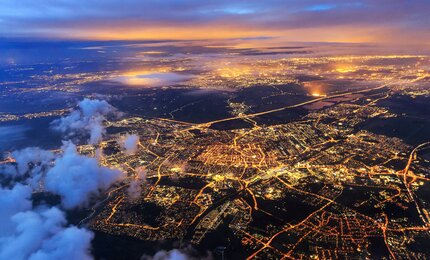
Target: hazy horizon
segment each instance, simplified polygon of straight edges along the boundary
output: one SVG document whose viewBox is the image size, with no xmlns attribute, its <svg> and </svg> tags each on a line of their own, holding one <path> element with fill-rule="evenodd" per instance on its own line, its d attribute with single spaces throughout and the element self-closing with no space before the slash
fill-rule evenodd
<svg viewBox="0 0 430 260">
<path fill-rule="evenodd" d="M 193 0 L 143 1 L 128 0 L 119 2 L 111 0 L 101 2 L 95 1 L 72 1 L 68 0 L 58 1 L 41 0 L 36 2 L 27 0 L 23 1 L 5 0 L 0 9 L 0 37 L 38 37 L 43 38 L 101 40 L 120 40 L 167 39 L 182 40 L 266 37 L 287 42 L 295 41 L 304 42 L 330 42 L 383 43 L 393 45 L 415 44 L 422 45 L 430 40 L 428 12 L 430 2 L 423 0 L 406 1 L 396 0 L 385 0 L 379 1 L 363 0 L 351 1 L 317 0 L 300 1 L 296 0 L 282 1 L 278 0 L 260 1 L 197 1 Z"/>
</svg>

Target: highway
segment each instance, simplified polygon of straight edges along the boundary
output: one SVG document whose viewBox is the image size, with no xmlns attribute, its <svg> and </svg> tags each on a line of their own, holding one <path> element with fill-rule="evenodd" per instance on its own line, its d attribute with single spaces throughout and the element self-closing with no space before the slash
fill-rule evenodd
<svg viewBox="0 0 430 260">
<path fill-rule="evenodd" d="M 413 181 L 408 182 L 407 177 L 411 177 L 411 175 L 409 175 L 409 170 L 415 156 L 418 151 L 423 148 L 430 145 L 430 142 L 426 142 L 417 146 L 411 151 L 406 167 L 404 168 L 402 178 L 403 176 L 403 182 L 407 190 L 409 196 L 412 201 L 413 201 L 418 212 L 420 217 L 424 223 L 425 225 L 429 225 L 429 218 L 425 213 L 424 215 L 419 204 L 419 203 L 415 197 L 415 196 L 410 188 L 410 184 L 416 180 L 415 174 L 412 174 Z"/>
<path fill-rule="evenodd" d="M 300 107 L 320 101 L 334 98 L 343 97 L 349 95 L 364 93 L 382 89 L 388 86 L 388 84 L 383 85 L 379 86 L 373 88 L 355 91 L 346 92 L 344 93 L 325 96 L 314 99 L 293 105 L 283 107 L 265 111 L 255 113 L 251 114 L 242 115 L 221 119 L 208 122 L 194 125 L 189 128 L 180 131 L 186 131 L 194 129 L 208 128 L 214 124 L 224 122 L 240 119 L 245 120 L 243 119 L 248 119 L 256 117 L 281 111 L 288 109 L 296 108 Z"/>
</svg>

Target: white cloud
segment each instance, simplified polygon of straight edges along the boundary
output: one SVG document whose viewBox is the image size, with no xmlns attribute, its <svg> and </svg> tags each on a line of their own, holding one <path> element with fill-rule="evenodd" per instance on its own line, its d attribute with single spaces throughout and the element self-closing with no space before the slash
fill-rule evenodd
<svg viewBox="0 0 430 260">
<path fill-rule="evenodd" d="M 137 151 L 139 142 L 139 136 L 135 134 L 128 134 L 128 132 L 125 136 L 121 136 L 118 142 L 125 150 L 126 154 L 133 154 Z"/>
<path fill-rule="evenodd" d="M 30 210 L 32 206 L 30 199 L 32 191 L 30 187 L 18 184 L 11 189 L 4 189 L 0 187 L 0 203 L 1 207 L 0 214 L 0 221 L 1 225 L 0 232 L 0 236 L 3 236 L 13 231 L 14 227 L 8 224 L 12 216 L 22 211 Z M 0 239 L 1 244 L 2 239 Z"/>
<path fill-rule="evenodd" d="M 123 178 L 123 174 L 120 170 L 107 168 L 99 165 L 96 159 L 83 156 L 77 153 L 75 145 L 67 141 L 63 146 L 64 154 L 55 161 L 55 166 L 53 167 L 47 172 L 45 180 L 45 190 L 61 195 L 64 208 L 72 208 L 84 205 L 89 202 L 92 196 L 98 195 L 101 190 L 106 190 L 115 182 Z"/>
<path fill-rule="evenodd" d="M 52 152 L 35 147 L 29 147 L 12 153 L 12 157 L 16 162 L 16 167 L 12 165 L 8 164 L 0 167 L 1 174 L 14 180 L 18 180 L 23 178 L 25 183 L 29 184 L 35 188 L 39 186 L 39 183 L 43 176 L 43 173 L 50 167 L 53 160 L 54 160 L 55 156 Z"/>
<path fill-rule="evenodd" d="M 144 167 L 140 167 L 136 169 L 136 175 L 134 180 L 130 182 L 127 192 L 128 196 L 133 199 L 138 198 L 141 194 L 141 184 L 147 181 L 146 180 L 147 171 Z"/>
<path fill-rule="evenodd" d="M 108 115 L 117 115 L 118 113 L 116 109 L 104 100 L 93 100 L 85 98 L 78 103 L 78 109 L 73 111 L 68 116 L 52 121 L 52 128 L 57 131 L 66 134 L 66 137 L 71 137 L 83 135 L 84 136 L 89 136 L 88 142 L 91 144 L 96 144 L 102 140 L 102 138 L 106 131 L 103 122 Z"/>
<path fill-rule="evenodd" d="M 18 174 L 22 176 L 29 171 L 29 163 L 32 163 L 34 167 L 32 170 L 33 172 L 37 172 L 43 167 L 50 163 L 54 158 L 54 154 L 52 152 L 35 147 L 29 147 L 12 153 L 12 157 L 16 160 L 17 166 Z"/>
<path fill-rule="evenodd" d="M 11 153 L 17 165 L 9 169 L 16 181 L 31 185 L 16 184 L 12 189 L 0 188 L 0 204 L 2 208 L 0 212 L 0 259 L 28 259 L 32 260 L 53 259 L 92 259 L 90 252 L 91 241 L 94 233 L 86 229 L 73 226 L 67 227 L 67 222 L 62 211 L 55 207 L 42 207 L 34 209 L 32 206 L 31 195 L 36 186 L 32 185 L 32 181 L 37 180 L 46 184 L 46 190 L 61 195 L 64 208 L 71 208 L 86 203 L 93 195 L 97 195 L 100 190 L 106 189 L 114 182 L 122 178 L 122 172 L 99 166 L 96 159 L 83 156 L 77 153 L 76 148 L 72 143 L 65 143 L 63 147 L 64 151 L 63 155 L 57 156 L 50 152 L 37 148 L 29 148 Z"/>
<path fill-rule="evenodd" d="M 192 259 L 191 257 L 177 249 L 175 249 L 168 251 L 162 250 L 158 252 L 152 257 L 146 256 L 142 257 L 142 259 L 147 260 L 185 260 Z"/>
<path fill-rule="evenodd" d="M 40 249 L 29 258 L 31 260 L 61 259 L 70 259 L 83 260 L 92 259 L 92 256 L 90 254 L 90 244 L 93 237 L 93 233 L 85 229 L 72 226 L 68 228 L 62 230 L 47 240 L 44 241 Z"/>
<path fill-rule="evenodd" d="M 213 259 L 213 258 L 212 254 L 208 251 L 205 256 L 201 254 L 190 245 L 189 246 L 179 249 L 173 249 L 168 251 L 164 250 L 159 250 L 156 254 L 152 256 L 144 255 L 141 258 L 141 260 L 193 260 L 197 259 L 204 260 L 209 260 Z"/>
<path fill-rule="evenodd" d="M 2 206 L 2 211 L 0 211 L 0 218 L 2 226 L 0 230 L 0 259 L 30 259 L 34 260 L 43 259 L 91 259 L 89 252 L 90 245 L 93 235 L 90 231 L 72 226 L 70 227 L 64 227 L 67 223 L 63 212 L 56 207 L 46 208 L 32 209 L 31 196 L 31 188 L 19 184 L 10 189 L 0 188 L 0 202 Z"/>
<path fill-rule="evenodd" d="M 122 179 L 125 175 L 119 170 L 100 166 L 97 159 L 80 155 L 76 150 L 76 146 L 70 142 L 65 142 L 62 147 L 63 151 L 62 155 L 57 155 L 49 151 L 32 147 L 13 152 L 12 157 L 16 160 L 16 165 L 11 164 L 1 165 L 0 170 L 2 175 L 13 182 L 21 182 L 9 189 L 0 187 L 0 259 L 28 259 L 32 260 L 57 259 L 92 259 L 90 252 L 91 241 L 94 235 L 90 230 L 73 226 L 68 226 L 63 212 L 57 207 L 46 207 L 33 208 L 31 198 L 32 193 L 40 184 L 45 186 L 45 190 L 61 196 L 63 207 L 68 209 L 84 205 L 94 196 L 107 189 L 115 182 Z M 54 121 L 52 127 L 70 137 L 77 135 L 89 135 L 91 143 L 98 143 L 105 132 L 103 121 L 108 114 L 117 114 L 116 110 L 105 101 L 85 99 L 79 103 L 79 109 L 74 111 L 68 116 Z M 134 144 L 138 141 L 138 137 L 131 136 L 124 144 L 126 150 L 131 151 L 135 150 Z"/>
</svg>

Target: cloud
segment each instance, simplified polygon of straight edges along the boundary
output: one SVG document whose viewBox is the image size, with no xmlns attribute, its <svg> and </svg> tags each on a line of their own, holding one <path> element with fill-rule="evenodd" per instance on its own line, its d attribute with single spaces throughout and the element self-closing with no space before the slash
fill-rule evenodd
<svg viewBox="0 0 430 260">
<path fill-rule="evenodd" d="M 103 122 L 108 115 L 119 115 L 116 109 L 104 100 L 99 100 L 95 99 L 93 100 L 85 98 L 78 103 L 78 109 L 74 110 L 67 116 L 53 121 L 51 125 L 53 129 L 66 135 L 66 137 L 72 137 L 81 135 L 90 137 L 88 141 L 91 144 L 96 144 L 101 141 L 103 136 L 105 133 L 105 129 Z"/>
<path fill-rule="evenodd" d="M 151 256 L 145 255 L 141 257 L 141 260 L 182 260 L 195 259 L 197 258 L 192 258 L 186 253 L 181 250 L 178 249 L 174 249 L 169 251 L 163 250 L 159 251 L 153 256 Z"/>
<path fill-rule="evenodd" d="M 64 142 L 61 155 L 55 154 L 49 151 L 34 147 L 26 148 L 12 153 L 11 157 L 15 160 L 14 164 L 1 165 L 0 170 L 2 176 L 14 180 L 10 183 L 19 182 L 11 188 L 4 188 L 0 186 L 0 204 L 2 208 L 0 212 L 0 259 L 25 259 L 34 260 L 57 259 L 92 259 L 90 252 L 91 244 L 94 234 L 86 229 L 68 225 L 63 211 L 56 207 L 41 206 L 37 208 L 33 208 L 31 197 L 34 190 L 44 186 L 45 190 L 61 196 L 63 208 L 69 209 L 86 204 L 94 196 L 107 189 L 115 182 L 123 178 L 123 173 L 119 170 L 100 166 L 97 159 L 84 156 L 77 153 L 76 146 L 71 142 Z M 105 101 L 85 99 L 78 104 L 78 110 L 73 111 L 70 115 L 54 122 L 53 127 L 69 136 L 88 132 L 90 136 L 90 142 L 99 142 L 104 132 L 103 121 L 106 115 L 117 111 Z M 131 136 L 125 140 L 125 146 L 127 150 L 132 151 L 138 138 Z"/>
<path fill-rule="evenodd" d="M 155 254 L 152 259 L 155 260 L 185 260 L 190 259 L 187 254 L 184 253 L 177 249 L 172 249 L 174 250 L 166 251 L 160 251 Z"/>
<path fill-rule="evenodd" d="M 45 189 L 61 196 L 63 205 L 66 208 L 72 208 L 84 205 L 94 196 L 98 196 L 99 192 L 107 189 L 115 182 L 123 178 L 123 174 L 120 170 L 107 168 L 99 165 L 97 159 L 84 156 L 77 153 L 75 144 L 66 141 L 63 146 L 64 154 L 55 161 L 55 166 L 53 167 L 47 172 L 45 180 Z"/>
<path fill-rule="evenodd" d="M 62 196 L 65 207 L 70 208 L 82 205 L 89 201 L 93 195 L 98 195 L 100 190 L 105 190 L 116 181 L 121 180 L 124 174 L 117 169 L 113 170 L 106 167 L 99 166 L 98 159 L 84 156 L 77 153 L 75 144 L 69 142 L 65 142 L 62 148 L 64 150 L 62 155 L 55 155 L 49 151 L 33 147 L 13 152 L 12 157 L 15 161 L 17 165 L 8 164 L 0 165 L 0 174 L 6 182 L 12 183 L 19 182 L 30 185 L 35 190 L 43 189 Z M 63 182 L 67 179 L 67 183 Z"/>
<path fill-rule="evenodd" d="M 13 181 L 21 180 L 35 188 L 39 185 L 44 173 L 50 167 L 53 160 L 54 160 L 55 156 L 52 152 L 35 147 L 31 147 L 12 152 L 11 156 L 16 161 L 16 165 L 7 164 L 0 166 L 0 173 L 4 177 Z"/>
<path fill-rule="evenodd" d="M 1 207 L 0 216 L 0 222 L 2 227 L 0 230 L 0 236 L 4 236 L 4 235 L 9 233 L 13 230 L 13 226 L 8 224 L 10 221 L 11 217 L 19 212 L 28 210 L 32 208 L 32 203 L 30 200 L 32 190 L 30 187 L 18 184 L 11 189 L 5 189 L 0 187 L 0 203 Z M 0 245 L 2 240 L 0 239 Z"/>
<path fill-rule="evenodd" d="M 16 163 L 15 165 L 9 164 L 1 165 L 0 170 L 2 177 L 10 183 L 18 181 L 28 184 L 35 189 L 43 187 L 48 191 L 61 196 L 63 206 L 68 209 L 84 205 L 90 201 L 92 197 L 99 195 L 100 191 L 106 190 L 115 182 L 123 178 L 123 174 L 120 170 L 107 168 L 99 165 L 97 159 L 84 156 L 77 153 L 75 145 L 71 142 L 64 142 L 62 149 L 63 155 L 56 155 L 49 151 L 34 147 L 26 148 L 22 150 L 16 151 L 11 154 Z M 102 122 L 107 114 L 119 112 L 105 101 L 84 99 L 78 105 L 78 109 L 74 111 L 69 115 L 53 122 L 53 127 L 67 135 L 83 132 L 90 132 L 90 140 L 100 140 L 104 132 L 104 128 Z M 124 140 L 124 146 L 127 151 L 131 153 L 137 150 L 138 136 L 134 135 L 128 135 Z M 97 154 L 102 157 L 101 150 Z"/>
<path fill-rule="evenodd" d="M 17 164 L 17 174 L 21 176 L 25 174 L 29 171 L 37 172 L 41 170 L 40 168 L 45 166 L 51 162 L 55 157 L 52 152 L 35 147 L 31 147 L 20 150 L 12 152 L 12 157 L 16 160 Z M 30 162 L 32 167 L 30 168 Z"/>
<path fill-rule="evenodd" d="M 194 260 L 198 259 L 203 260 L 209 260 L 213 259 L 211 252 L 207 252 L 203 255 L 196 250 L 195 248 L 190 245 L 187 246 L 180 249 L 165 250 L 161 250 L 152 256 L 146 255 L 141 256 L 141 260 Z"/>
<path fill-rule="evenodd" d="M 138 198 L 141 194 L 141 184 L 145 182 L 146 182 L 147 171 L 144 167 L 140 167 L 136 169 L 136 174 L 135 179 L 132 180 L 134 181 L 131 181 L 127 190 L 127 193 L 129 197 L 133 199 Z"/>
<path fill-rule="evenodd" d="M 68 228 L 64 229 L 57 233 L 49 239 L 44 241 L 40 250 L 39 250 L 30 257 L 30 260 L 62 259 L 73 259 L 80 260 L 93 259 L 90 253 L 90 244 L 93 237 L 93 233 L 85 229 L 81 228 L 73 227 Z"/>
<path fill-rule="evenodd" d="M 32 209 L 32 203 L 30 199 L 32 191 L 30 187 L 17 184 L 12 189 L 0 188 L 0 202 L 2 206 L 2 211 L 0 211 L 0 218 L 2 225 L 0 232 L 0 259 L 28 259 L 32 260 L 47 259 L 92 259 L 89 253 L 90 243 L 93 237 L 93 233 L 85 229 L 72 226 L 66 227 L 67 222 L 62 211 L 56 207 Z"/>
<path fill-rule="evenodd" d="M 132 155 L 133 154 L 137 151 L 139 142 L 139 136 L 135 134 L 128 134 L 128 132 L 125 136 L 121 136 L 118 141 L 118 142 L 125 150 L 126 154 Z"/>
</svg>

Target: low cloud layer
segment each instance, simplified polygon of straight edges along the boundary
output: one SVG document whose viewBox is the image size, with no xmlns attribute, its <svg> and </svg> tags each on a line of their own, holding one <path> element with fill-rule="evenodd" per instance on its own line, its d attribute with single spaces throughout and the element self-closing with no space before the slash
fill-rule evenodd
<svg viewBox="0 0 430 260">
<path fill-rule="evenodd" d="M 0 167 L 0 171 L 9 178 L 21 180 L 35 188 L 39 185 L 44 173 L 51 165 L 55 157 L 55 156 L 52 152 L 35 147 L 30 147 L 21 150 L 15 151 L 11 154 L 16 162 L 16 166 L 10 165 L 4 165 Z"/>
<path fill-rule="evenodd" d="M 92 100 L 86 98 L 78 103 L 78 109 L 74 110 L 69 115 L 53 121 L 52 126 L 53 129 L 64 134 L 66 138 L 69 138 L 79 136 L 89 136 L 88 142 L 91 144 L 96 144 L 102 140 L 102 138 L 106 131 L 103 122 L 108 115 L 117 115 L 118 113 L 116 109 L 104 100 Z"/>
<path fill-rule="evenodd" d="M 32 209 L 31 194 L 32 191 L 30 187 L 17 184 L 12 189 L 0 188 L 0 202 L 2 206 L 2 211 L 0 211 L 0 220 L 2 224 L 0 231 L 0 259 L 28 259 L 32 260 L 53 259 L 92 259 L 90 252 L 90 243 L 93 237 L 93 233 L 83 228 L 78 228 L 74 226 L 66 226 L 67 222 L 63 212 L 57 207 Z"/>
<path fill-rule="evenodd" d="M 206 255 L 202 255 L 191 246 L 190 246 L 179 249 L 173 249 L 168 251 L 166 250 L 161 250 L 156 253 L 152 256 L 146 255 L 141 256 L 141 260 L 198 260 L 196 259 L 205 260 L 209 260 L 213 259 L 213 255 L 209 252 L 208 251 Z"/>
<path fill-rule="evenodd" d="M 64 154 L 55 161 L 55 166 L 53 167 L 47 172 L 45 182 L 45 189 L 53 193 L 58 194 L 62 197 L 62 202 L 65 208 L 72 208 L 86 204 L 94 196 L 98 195 L 100 191 L 108 189 L 113 183 L 123 178 L 123 174 L 120 170 L 112 169 L 106 167 L 100 166 L 95 158 L 91 158 L 78 154 L 76 150 L 76 146 L 70 142 L 66 142 L 63 146 Z"/>
<path fill-rule="evenodd" d="M 41 170 L 40 166 L 41 168 L 48 164 L 54 159 L 54 155 L 52 152 L 35 147 L 29 147 L 12 153 L 12 157 L 17 161 L 17 174 L 21 176 L 28 172 L 30 170 L 29 163 L 31 163 L 33 167 L 30 171 L 37 172 Z"/>
<path fill-rule="evenodd" d="M 4 189 L 0 187 L 0 202 L 2 209 L 0 212 L 0 223 L 2 223 L 2 228 L 0 229 L 0 233 L 1 237 L 7 234 L 13 233 L 14 229 L 13 225 L 9 225 L 11 220 L 11 217 L 20 212 L 28 210 L 32 208 L 32 203 L 29 199 L 31 196 L 32 190 L 30 187 L 18 184 L 11 189 Z M 3 241 L 3 238 L 0 238 L 0 241 Z"/>
<path fill-rule="evenodd" d="M 191 259 L 188 255 L 184 253 L 177 249 L 172 249 L 174 250 L 166 251 L 160 251 L 156 253 L 153 257 L 149 257 L 145 259 L 158 260 L 184 260 Z"/>
<path fill-rule="evenodd" d="M 61 196 L 63 206 L 68 209 L 85 205 L 90 201 L 92 197 L 99 195 L 100 192 L 106 190 L 114 183 L 122 179 L 124 176 L 123 172 L 117 169 L 111 169 L 107 167 L 100 166 L 97 159 L 84 156 L 78 153 L 74 144 L 70 142 L 64 142 L 62 155 L 54 155 L 52 152 L 37 148 L 28 148 L 13 152 L 12 156 L 16 162 L 16 165 L 1 165 L 0 170 L 3 179 L 12 179 L 11 183 L 19 182 L 28 185 L 35 190 L 44 190 Z"/>
<path fill-rule="evenodd" d="M 71 141 L 63 142 L 62 153 L 56 154 L 50 151 L 32 147 L 13 152 L 10 156 L 15 160 L 14 164 L 0 165 L 0 179 L 9 184 L 9 188 L 0 186 L 0 204 L 2 208 L 0 212 L 0 259 L 36 260 L 55 259 L 77 259 L 81 260 L 92 259 L 90 252 L 91 244 L 94 234 L 86 229 L 68 225 L 64 212 L 59 208 L 70 209 L 88 204 L 91 199 L 107 189 L 116 182 L 123 179 L 124 173 L 117 169 L 112 169 L 99 165 L 98 159 L 85 156 L 78 153 L 75 145 Z M 66 117 L 56 120 L 53 124 L 54 128 L 69 137 L 77 135 L 89 135 L 91 143 L 98 143 L 101 139 L 104 132 L 103 121 L 107 115 L 118 112 L 105 101 L 85 99 L 78 104 L 79 108 Z M 61 205 L 54 207 L 44 205 L 34 208 L 31 198 L 33 192 L 44 190 L 61 196 Z M 128 139 L 126 149 L 133 150 L 136 138 Z"/>
<path fill-rule="evenodd" d="M 129 197 L 133 199 L 137 198 L 141 195 L 142 187 L 141 189 L 141 184 L 146 182 L 147 171 L 144 167 L 140 167 L 136 169 L 136 173 L 135 178 L 131 181 L 127 190 L 127 193 Z"/>
<path fill-rule="evenodd" d="M 137 151 L 139 143 L 139 136 L 135 134 L 128 134 L 128 132 L 125 136 L 121 136 L 118 142 L 123 148 L 125 151 L 125 153 L 130 155 L 135 153 Z"/>
</svg>

